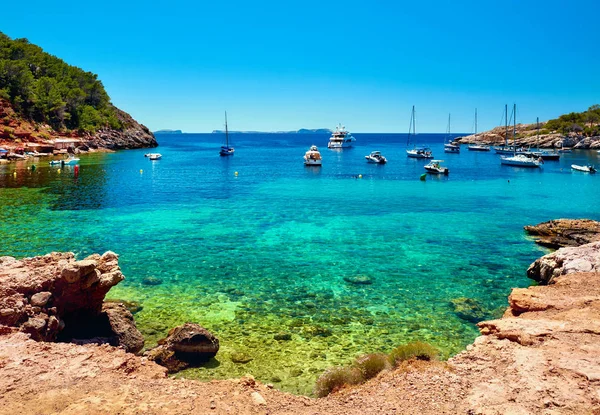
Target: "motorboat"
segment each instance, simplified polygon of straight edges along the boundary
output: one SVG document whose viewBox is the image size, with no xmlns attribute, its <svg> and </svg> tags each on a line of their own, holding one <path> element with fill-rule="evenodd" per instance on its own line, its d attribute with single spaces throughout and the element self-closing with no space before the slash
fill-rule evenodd
<svg viewBox="0 0 600 415">
<path fill-rule="evenodd" d="M 442 160 L 431 160 L 428 164 L 424 166 L 425 170 L 429 173 L 437 174 L 441 174 L 448 175 L 449 171 L 450 170 L 446 167 L 439 165 L 444 161 Z"/>
<path fill-rule="evenodd" d="M 407 156 L 410 158 L 431 159 L 433 158 L 432 152 L 430 148 L 426 147 L 414 147 L 416 148 L 410 150 L 406 150 Z"/>
<path fill-rule="evenodd" d="M 312 145 L 309 150 L 305 153 L 304 157 L 304 165 L 307 166 L 321 166 L 322 164 L 322 158 L 317 146 L 313 145 Z"/>
<path fill-rule="evenodd" d="M 586 166 L 575 165 L 571 165 L 571 168 L 574 170 L 590 173 L 594 173 L 597 171 L 596 168 L 590 165 Z"/>
<path fill-rule="evenodd" d="M 460 153 L 460 146 L 456 144 L 452 143 L 448 143 L 444 144 L 444 152 L 447 153 Z"/>
<path fill-rule="evenodd" d="M 374 151 L 365 157 L 368 163 L 383 164 L 387 163 L 387 159 L 383 156 L 381 155 L 380 151 Z"/>
<path fill-rule="evenodd" d="M 163 156 L 159 153 L 149 153 L 148 156 L 149 159 L 152 160 L 160 160 L 162 157 Z"/>
<path fill-rule="evenodd" d="M 67 157 L 69 158 L 58 160 L 50 160 L 49 165 L 53 166 L 60 165 L 58 166 L 71 165 L 75 165 L 79 163 L 80 159 L 73 156 Z"/>
<path fill-rule="evenodd" d="M 332 149 L 343 148 L 347 148 L 351 147 L 356 140 L 345 128 L 345 126 L 339 124 L 336 129 L 332 134 L 329 140 L 328 148 Z"/>
<path fill-rule="evenodd" d="M 468 146 L 468 150 L 471 151 L 487 152 L 491 150 L 490 146 L 482 144 L 472 144 Z"/>
<path fill-rule="evenodd" d="M 504 165 L 520 167 L 524 167 L 539 168 L 543 164 L 543 160 L 539 158 L 535 158 L 529 157 L 523 154 L 517 154 L 508 157 L 503 155 L 501 158 L 501 164 Z"/>
<path fill-rule="evenodd" d="M 229 145 L 228 132 L 227 118 L 227 114 L 225 111 L 225 145 L 220 147 L 219 155 L 222 156 L 229 156 L 234 154 L 235 150 L 232 146 Z"/>
</svg>

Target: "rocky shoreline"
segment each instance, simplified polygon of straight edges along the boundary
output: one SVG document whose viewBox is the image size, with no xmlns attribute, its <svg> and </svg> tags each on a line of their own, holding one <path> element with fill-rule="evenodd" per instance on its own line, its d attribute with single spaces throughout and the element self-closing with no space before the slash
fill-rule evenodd
<svg viewBox="0 0 600 415">
<path fill-rule="evenodd" d="M 600 414 L 600 241 L 593 241 L 580 246 L 568 246 L 541 258 L 531 266 L 527 275 L 545 285 L 513 290 L 509 298 L 509 307 L 502 318 L 478 323 L 481 334 L 467 349 L 447 362 L 410 362 L 394 371 L 384 372 L 364 385 L 345 389 L 321 399 L 290 395 L 258 382 L 249 376 L 236 380 L 203 382 L 166 378 L 167 369 L 151 361 L 154 355 L 138 356 L 139 339 L 124 334 L 135 333 L 135 323 L 118 325 L 115 321 L 128 320 L 131 315 L 124 306 L 103 303 L 105 292 L 122 279 L 117 256 L 110 252 L 76 261 L 72 254 L 53 254 L 19 261 L 8 257 L 0 258 L 0 389 L 0 413 L 124 413 L 179 414 L 195 413 L 360 414 L 370 413 L 469 414 Z M 162 343 L 163 348 L 176 354 L 175 339 L 185 334 L 180 351 L 188 352 L 191 346 L 218 353 L 218 342 L 197 328 L 181 327 Z M 96 337 L 82 339 L 73 315 L 75 304 L 87 317 L 105 315 L 113 334 L 101 340 Z M 570 231 L 568 221 L 541 226 L 561 229 L 561 236 L 572 235 L 569 244 L 588 241 L 580 238 L 582 221 L 578 221 Z M 584 229 L 593 229 L 599 222 L 588 221 Z M 69 337 L 61 332 L 69 326 L 74 326 Z M 52 342 L 56 339 L 78 343 Z"/>
<path fill-rule="evenodd" d="M 538 138 L 536 124 L 516 124 L 516 131 L 517 135 L 515 141 L 517 146 L 549 148 L 559 148 L 564 147 L 578 149 L 600 149 L 600 136 L 588 137 L 572 134 L 566 136 L 557 132 L 541 133 Z M 496 127 L 491 130 L 456 138 L 455 142 L 462 144 L 504 145 L 506 138 L 506 131 L 505 127 Z M 513 127 L 508 128 L 508 139 L 509 145 L 513 145 Z M 540 123 L 540 128 L 544 128 L 545 123 Z"/>
</svg>

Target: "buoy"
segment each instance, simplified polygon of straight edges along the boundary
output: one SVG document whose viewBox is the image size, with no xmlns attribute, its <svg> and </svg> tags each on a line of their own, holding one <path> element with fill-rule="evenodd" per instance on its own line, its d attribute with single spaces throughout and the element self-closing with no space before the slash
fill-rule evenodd
<svg viewBox="0 0 600 415">
<path fill-rule="evenodd" d="M 233 173 L 235 174 L 233 175 L 238 176 L 238 172 L 237 171 Z"/>
<path fill-rule="evenodd" d="M 34 165 L 32 165 L 31 168 L 32 171 L 35 171 L 36 170 L 36 166 Z"/>
<path fill-rule="evenodd" d="M 141 170 L 140 168 L 140 174 L 144 173 L 143 172 L 142 168 Z"/>
<path fill-rule="evenodd" d="M 61 173 L 61 169 L 57 169 L 57 173 L 61 174 L 59 173 Z"/>
<path fill-rule="evenodd" d="M 422 181 L 426 181 L 427 174 L 425 173 L 424 173 L 420 176 L 420 180 Z"/>
<path fill-rule="evenodd" d="M 17 174 L 16 170 L 15 172 L 14 170 L 13 175 L 16 176 Z"/>
<path fill-rule="evenodd" d="M 358 177 L 360 179 L 362 179 L 363 175 L 362 177 L 362 174 L 359 174 Z"/>
<path fill-rule="evenodd" d="M 77 177 L 79 173 L 79 165 L 75 165 L 74 170 L 75 176 Z"/>
</svg>

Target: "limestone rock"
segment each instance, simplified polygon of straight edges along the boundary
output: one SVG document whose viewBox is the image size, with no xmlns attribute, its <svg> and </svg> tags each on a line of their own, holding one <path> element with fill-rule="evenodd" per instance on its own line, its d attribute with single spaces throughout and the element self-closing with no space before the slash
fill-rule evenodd
<svg viewBox="0 0 600 415">
<path fill-rule="evenodd" d="M 104 303 L 102 308 L 103 312 L 107 316 L 110 327 L 116 338 L 118 346 L 124 347 L 126 351 L 133 353 L 139 352 L 144 347 L 144 338 L 137 328 L 132 315 L 123 304 L 113 303 Z"/>
<path fill-rule="evenodd" d="M 555 252 L 544 256 L 535 261 L 527 270 L 528 277 L 543 284 L 551 284 L 553 280 L 559 276 L 579 272 L 600 272 L 600 242 L 594 242 L 578 247 L 568 247 L 562 248 Z"/>
<path fill-rule="evenodd" d="M 52 296 L 52 292 L 43 291 L 45 292 L 40 292 L 35 294 L 31 296 L 30 303 L 33 307 L 34 306 L 42 307 L 46 305 Z"/>
<path fill-rule="evenodd" d="M 578 246 L 597 241 L 600 241 L 600 222 L 586 219 L 558 219 L 545 222 L 532 226 L 525 226 L 526 232 L 530 234 L 538 237 L 535 242 L 543 246 L 557 249 L 568 246 Z"/>
<path fill-rule="evenodd" d="M 167 337 L 159 341 L 159 345 L 147 353 L 148 358 L 166 367 L 172 373 L 182 369 L 191 365 L 201 365 L 216 355 L 219 349 L 219 341 L 214 335 L 204 328 L 197 324 L 193 323 L 185 323 L 184 325 L 176 327 L 170 330 Z"/>
</svg>

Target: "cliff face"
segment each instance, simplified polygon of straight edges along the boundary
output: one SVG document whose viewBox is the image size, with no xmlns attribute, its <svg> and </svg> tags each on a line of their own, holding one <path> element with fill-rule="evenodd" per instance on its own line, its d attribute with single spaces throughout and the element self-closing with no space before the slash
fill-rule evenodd
<svg viewBox="0 0 600 415">
<path fill-rule="evenodd" d="M 543 133 L 537 136 L 536 124 L 517 124 L 516 129 L 516 144 L 520 146 L 535 147 L 549 148 L 560 147 L 569 147 L 585 149 L 600 149 L 600 137 L 585 137 L 572 134 L 565 136 L 557 132 Z M 458 138 L 455 141 L 465 144 L 477 143 L 491 145 L 504 145 L 506 136 L 508 139 L 508 144 L 513 146 L 513 126 L 508 127 L 508 136 L 507 136 L 505 127 L 496 127 L 491 130 Z M 540 122 L 540 128 L 544 129 L 544 124 Z"/>
<path fill-rule="evenodd" d="M 121 149 L 149 148 L 158 146 L 156 139 L 149 129 L 135 120 L 127 113 L 119 109 L 115 108 L 118 119 L 124 126 L 122 130 L 110 129 L 102 129 L 93 134 L 87 133 L 57 131 L 47 124 L 37 123 L 20 116 L 13 108 L 9 101 L 0 98 L 0 147 L 12 148 L 22 147 L 28 143 L 35 143 L 52 145 L 53 140 L 63 138 L 77 139 L 81 142 L 78 147 L 83 150 L 87 148 L 116 150 Z"/>
</svg>

